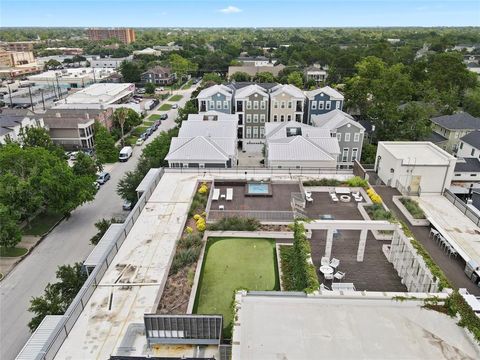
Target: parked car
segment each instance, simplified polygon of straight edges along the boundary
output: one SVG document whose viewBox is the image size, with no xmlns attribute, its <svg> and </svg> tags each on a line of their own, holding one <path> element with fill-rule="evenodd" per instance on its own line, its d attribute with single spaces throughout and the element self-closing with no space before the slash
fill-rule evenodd
<svg viewBox="0 0 480 360">
<path fill-rule="evenodd" d="M 77 159 L 76 158 L 78 153 L 78 151 L 72 151 L 71 153 L 70 151 L 69 158 L 69 159 L 73 161 Z"/>
<path fill-rule="evenodd" d="M 110 174 L 107 172 L 103 172 L 99 174 L 97 179 L 97 183 L 101 185 L 105 184 L 110 178 Z"/>
<path fill-rule="evenodd" d="M 140 146 L 144 143 L 144 138 L 143 140 L 140 136 L 140 138 L 138 138 L 135 144 L 135 145 Z"/>
<path fill-rule="evenodd" d="M 149 136 L 149 134 L 145 132 L 140 135 L 140 139 L 143 139 L 145 141 Z"/>
<path fill-rule="evenodd" d="M 122 148 L 119 153 L 119 161 L 122 162 L 126 162 L 132 156 L 133 152 L 133 151 L 132 147 L 128 146 L 126 146 Z"/>
<path fill-rule="evenodd" d="M 149 137 L 153 132 L 153 129 L 150 127 L 146 129 L 145 132 L 146 133 L 147 133 Z"/>
<path fill-rule="evenodd" d="M 172 107 L 172 109 L 177 109 L 178 108 L 178 104 L 173 104 Z"/>
<path fill-rule="evenodd" d="M 138 88 L 137 91 L 138 94 L 145 94 L 146 92 L 147 91 L 143 88 Z"/>
<path fill-rule="evenodd" d="M 123 202 L 122 209 L 127 211 L 132 209 L 133 205 L 130 201 L 126 200 Z"/>
<path fill-rule="evenodd" d="M 100 186 L 100 184 L 99 183 L 95 181 L 93 184 L 96 190 L 99 190 Z"/>
<path fill-rule="evenodd" d="M 168 114 L 164 113 L 166 114 L 161 114 L 160 116 L 160 120 L 164 120 L 168 119 Z"/>
<path fill-rule="evenodd" d="M 155 121 L 155 122 L 153 126 L 155 126 L 155 129 L 158 129 L 159 125 L 160 127 L 161 122 L 162 121 L 159 120 Z"/>
<path fill-rule="evenodd" d="M 82 149 L 81 151 L 85 153 L 87 155 L 91 157 L 95 154 L 94 153 L 93 149 L 92 149 L 86 148 L 88 149 Z"/>
</svg>

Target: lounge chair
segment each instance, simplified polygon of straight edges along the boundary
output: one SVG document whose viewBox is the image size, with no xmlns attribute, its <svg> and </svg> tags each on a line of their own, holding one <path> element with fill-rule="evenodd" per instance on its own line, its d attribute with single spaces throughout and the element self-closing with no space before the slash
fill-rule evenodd
<svg viewBox="0 0 480 360">
<path fill-rule="evenodd" d="M 345 276 L 345 273 L 339 271 L 335 273 L 334 278 L 338 280 L 342 280 Z"/>
<path fill-rule="evenodd" d="M 228 201 L 232 201 L 233 199 L 233 188 L 227 188 L 226 193 L 226 200 Z"/>
<path fill-rule="evenodd" d="M 332 194 L 332 193 L 330 194 L 332 201 L 337 202 L 339 201 L 338 196 L 337 198 L 336 194 Z"/>
<path fill-rule="evenodd" d="M 340 262 L 338 259 L 334 258 L 332 258 L 329 264 L 331 267 L 335 269 L 339 266 Z"/>
<path fill-rule="evenodd" d="M 216 188 L 214 188 L 213 193 L 212 200 L 217 201 L 219 200 L 220 194 L 220 189 Z"/>
</svg>

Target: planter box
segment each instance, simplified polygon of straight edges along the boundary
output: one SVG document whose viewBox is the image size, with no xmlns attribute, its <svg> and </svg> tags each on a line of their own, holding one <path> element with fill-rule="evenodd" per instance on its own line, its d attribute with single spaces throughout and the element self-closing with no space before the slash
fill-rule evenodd
<svg viewBox="0 0 480 360">
<path fill-rule="evenodd" d="M 376 240 L 392 240 L 393 234 L 385 234 L 380 232 L 376 230 L 371 230 Z M 365 220 L 375 220 L 370 218 L 365 207 L 365 206 L 369 206 L 371 204 L 364 204 L 360 203 L 359 205 L 358 203 L 358 209 L 362 216 Z M 383 207 L 388 211 L 388 209 L 382 202 Z"/>
<path fill-rule="evenodd" d="M 407 219 L 409 223 L 413 226 L 429 226 L 430 224 L 429 220 L 427 219 L 415 219 L 410 213 L 400 200 L 400 198 L 405 197 L 403 196 L 392 196 L 392 199 L 394 203 Z"/>
</svg>

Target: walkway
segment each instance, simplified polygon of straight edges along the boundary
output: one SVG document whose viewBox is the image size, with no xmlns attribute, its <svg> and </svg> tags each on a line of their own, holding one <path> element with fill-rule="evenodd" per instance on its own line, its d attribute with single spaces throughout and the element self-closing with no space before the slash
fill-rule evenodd
<svg viewBox="0 0 480 360">
<path fill-rule="evenodd" d="M 417 240 L 424 246 L 434 261 L 443 271 L 454 287 L 459 288 L 467 288 L 470 293 L 480 296 L 480 288 L 476 287 L 466 276 L 464 273 L 465 262 L 459 256 L 457 259 L 453 258 L 449 258 L 447 254 L 440 248 L 436 242 L 429 238 L 429 234 L 430 228 L 426 226 L 411 226 L 405 217 L 393 202 L 392 200 L 392 196 L 401 195 L 396 189 L 384 186 L 374 186 L 375 191 L 380 195 L 389 209 L 394 213 L 396 217 L 404 222 L 412 232 Z"/>
</svg>

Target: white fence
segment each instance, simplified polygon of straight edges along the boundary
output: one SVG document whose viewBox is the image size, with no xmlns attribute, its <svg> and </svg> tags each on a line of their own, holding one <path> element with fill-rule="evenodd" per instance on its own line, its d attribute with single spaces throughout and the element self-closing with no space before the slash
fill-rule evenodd
<svg viewBox="0 0 480 360">
<path fill-rule="evenodd" d="M 443 195 L 451 202 L 464 214 L 473 222 L 478 226 L 480 226 L 480 216 L 474 212 L 469 208 L 467 206 L 463 201 L 450 191 L 446 188 Z"/>
</svg>

